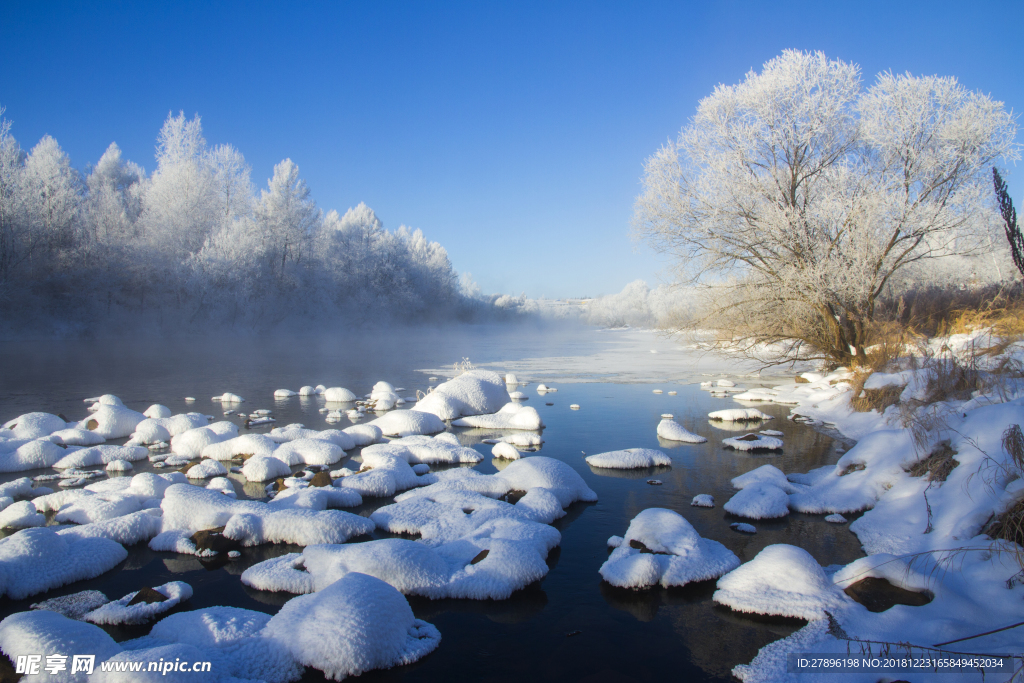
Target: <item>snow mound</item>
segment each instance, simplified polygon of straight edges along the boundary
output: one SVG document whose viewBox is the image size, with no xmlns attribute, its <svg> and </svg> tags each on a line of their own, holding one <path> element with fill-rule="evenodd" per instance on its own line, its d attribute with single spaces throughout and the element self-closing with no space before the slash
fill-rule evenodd
<svg viewBox="0 0 1024 683">
<path fill-rule="evenodd" d="M 149 603 L 145 602 L 129 605 L 138 592 L 132 592 L 120 599 L 105 604 L 85 615 L 84 620 L 96 624 L 116 625 L 121 624 L 142 624 L 147 622 L 157 615 L 169 610 L 192 597 L 193 591 L 190 585 L 183 582 L 174 581 L 153 588 L 157 592 L 164 596 L 166 600 Z"/>
<path fill-rule="evenodd" d="M 132 442 L 146 445 L 163 442 L 168 442 L 175 436 L 189 430 L 207 426 L 210 422 L 204 414 L 194 412 L 164 417 L 151 416 L 137 424 L 132 435 Z"/>
<path fill-rule="evenodd" d="M 70 446 L 91 446 L 103 443 L 106 440 L 100 435 L 89 431 L 75 427 L 59 430 L 49 435 L 47 439 L 59 445 Z"/>
<path fill-rule="evenodd" d="M 271 455 L 278 448 L 278 442 L 262 434 L 244 434 L 234 438 L 210 444 L 204 447 L 201 452 L 201 457 L 222 461 L 238 457 L 261 456 Z"/>
<path fill-rule="evenodd" d="M 376 443 L 381 440 L 383 434 L 380 428 L 374 425 L 366 424 L 362 425 L 354 425 L 346 428 L 341 431 L 351 437 L 354 443 L 354 447 L 358 447 L 365 446 Z"/>
<path fill-rule="evenodd" d="M 705 507 L 714 508 L 714 498 L 709 494 L 698 494 L 691 500 L 691 506 L 700 507 Z"/>
<path fill-rule="evenodd" d="M 282 643 L 299 663 L 318 669 L 334 681 L 375 669 L 385 669 L 416 661 L 435 649 L 440 641 L 440 633 L 431 625 L 415 618 L 406 600 L 395 588 L 376 578 L 358 573 L 350 573 L 316 594 L 294 597 L 268 622 L 263 631 L 263 636 Z"/>
<path fill-rule="evenodd" d="M 395 410 L 366 424 L 378 427 L 385 436 L 405 437 L 415 435 L 435 434 L 445 431 L 445 424 L 439 417 L 433 414 L 416 410 Z"/>
<path fill-rule="evenodd" d="M 492 447 L 492 455 L 496 458 L 507 460 L 517 460 L 521 457 L 520 453 L 512 444 L 502 441 Z"/>
<path fill-rule="evenodd" d="M 358 398 L 354 393 L 347 389 L 342 387 L 332 387 L 326 389 L 322 394 L 326 402 L 333 403 L 341 403 L 354 402 L 358 400 Z"/>
<path fill-rule="evenodd" d="M 103 538 L 69 539 L 46 527 L 25 530 L 0 540 L 0 595 L 6 595 L 16 600 L 77 581 L 95 577 L 111 569 L 127 557 L 127 552 L 119 543 Z"/>
<path fill-rule="evenodd" d="M 534 408 L 511 402 L 504 405 L 497 413 L 464 417 L 452 421 L 453 426 L 495 429 L 512 429 L 534 431 L 543 429 L 544 425 L 538 412 Z"/>
<path fill-rule="evenodd" d="M 143 510 L 103 521 L 71 526 L 61 529 L 57 533 L 61 536 L 69 539 L 96 538 L 103 538 L 117 542 L 124 546 L 129 546 L 149 540 L 160 532 L 162 522 L 159 509 Z"/>
<path fill-rule="evenodd" d="M 208 426 L 191 429 L 183 432 L 173 437 L 170 442 L 172 452 L 180 456 L 192 459 L 197 459 L 201 457 L 204 448 L 212 444 L 228 440 L 237 437 L 238 428 L 236 424 L 228 421 L 222 421 Z"/>
<path fill-rule="evenodd" d="M 461 446 L 454 435 L 444 433 L 434 437 L 422 435 L 406 437 L 393 440 L 385 444 L 375 444 L 365 448 L 361 454 L 365 463 L 368 453 L 371 457 L 376 453 L 392 455 L 402 459 L 411 464 L 438 464 L 476 463 L 483 460 L 483 455 L 474 449 Z"/>
<path fill-rule="evenodd" d="M 297 392 L 292 390 L 286 389 L 278 389 L 274 391 L 274 398 L 286 398 L 296 396 Z"/>
<path fill-rule="evenodd" d="M 750 519 L 761 519 L 786 517 L 789 513 L 789 498 L 785 491 L 772 483 L 761 481 L 748 484 L 723 505 L 725 512 Z"/>
<path fill-rule="evenodd" d="M 691 433 L 674 420 L 669 418 L 661 420 L 657 428 L 657 436 L 663 439 L 688 443 L 704 443 L 708 440 L 705 437 Z"/>
<path fill-rule="evenodd" d="M 10 504 L 0 512 L 0 528 L 5 529 L 22 529 L 34 527 L 40 527 L 46 525 L 46 517 L 38 512 L 34 504 L 30 501 L 23 501 Z"/>
<path fill-rule="evenodd" d="M 186 475 L 189 479 L 207 479 L 215 477 L 227 475 L 227 470 L 218 460 L 207 459 L 192 466 L 187 470 Z"/>
<path fill-rule="evenodd" d="M 166 406 L 159 404 L 153 404 L 142 413 L 148 418 L 164 418 L 172 416 L 172 411 Z"/>
<path fill-rule="evenodd" d="M 659 584 L 664 587 L 681 586 L 691 582 L 717 578 L 739 566 L 739 558 L 719 542 L 701 537 L 687 520 L 674 511 L 658 508 L 650 508 L 643 511 L 632 520 L 624 538 L 614 537 L 609 542 L 616 547 L 598 572 L 609 583 L 619 587 L 639 589 Z"/>
<path fill-rule="evenodd" d="M 275 457 L 269 456 L 257 456 L 248 459 L 242 467 L 242 473 L 246 480 L 252 482 L 259 482 L 290 476 L 291 472 L 290 466 L 285 462 Z"/>
<path fill-rule="evenodd" d="M 452 420 L 460 417 L 495 413 L 511 400 L 502 377 L 497 373 L 481 370 L 472 370 L 439 385 L 416 404 L 415 410 L 434 414 L 443 420 Z"/>
<path fill-rule="evenodd" d="M 31 441 L 15 440 L 0 443 L 0 472 L 15 472 L 49 467 L 67 455 L 68 451 L 49 440 L 40 439 Z M 5 451 L 5 446 L 11 447 Z"/>
<path fill-rule="evenodd" d="M 597 454 L 585 457 L 586 462 L 593 467 L 619 469 L 632 469 L 659 466 L 671 466 L 672 462 L 670 458 L 660 450 L 639 448 L 628 449 Z"/>
<path fill-rule="evenodd" d="M 56 469 L 66 469 L 105 465 L 118 461 L 132 462 L 147 459 L 149 454 L 146 448 L 139 446 L 99 445 L 81 449 L 67 455 L 52 465 Z"/>
<path fill-rule="evenodd" d="M 10 434 L 6 435 L 12 438 L 30 440 L 48 436 L 55 432 L 66 429 L 68 425 L 61 417 L 52 414 L 41 412 L 32 412 L 17 417 L 3 424 L 3 430 L 9 430 Z"/>
<path fill-rule="evenodd" d="M 784 473 L 776 467 L 767 464 L 733 478 L 730 483 L 735 488 L 739 490 L 756 483 L 766 483 L 771 484 L 783 490 L 787 493 L 796 493 L 807 488 L 806 486 L 795 484 L 789 481 Z"/>
<path fill-rule="evenodd" d="M 138 424 L 147 418 L 143 414 L 119 405 L 102 404 L 91 416 L 79 422 L 76 427 L 92 431 L 106 439 L 113 439 L 130 436 L 135 430 Z"/>
<path fill-rule="evenodd" d="M 100 627 L 70 618 L 54 611 L 39 609 L 12 614 L 0 622 L 0 649 L 14 661 L 19 654 L 40 654 L 44 655 L 39 675 L 27 676 L 22 680 L 55 681 L 86 681 L 91 678 L 81 672 L 73 677 L 69 674 L 72 661 L 70 655 L 67 661 L 67 671 L 51 677 L 44 669 L 47 654 L 95 654 L 95 672 L 99 671 L 99 663 L 121 652 L 122 648 Z"/>
<path fill-rule="evenodd" d="M 779 616 L 797 617 L 810 620 L 823 619 L 825 610 L 834 611 L 849 605 L 852 601 L 831 581 L 824 571 L 807 551 L 791 545 L 779 544 L 766 547 L 752 560 L 719 579 L 713 600 L 738 611 Z"/>
</svg>

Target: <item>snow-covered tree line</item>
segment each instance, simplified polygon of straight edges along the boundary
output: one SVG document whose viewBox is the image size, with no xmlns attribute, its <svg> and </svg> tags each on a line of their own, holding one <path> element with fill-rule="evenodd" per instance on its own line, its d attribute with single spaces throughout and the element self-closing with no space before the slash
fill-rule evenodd
<svg viewBox="0 0 1024 683">
<path fill-rule="evenodd" d="M 244 156 L 231 145 L 207 146 L 198 116 L 190 120 L 170 114 L 158 136 L 156 169 L 150 176 L 138 165 L 124 159 L 118 146 L 112 143 L 96 164 L 79 173 L 54 138 L 47 136 L 26 153 L 11 134 L 11 123 L 0 118 L 0 315 L 6 335 L 18 329 L 64 327 L 65 331 L 98 329 L 106 323 L 170 329 L 216 326 L 268 329 L 291 319 L 336 319 L 341 313 L 348 322 L 466 318 L 495 310 L 486 298 L 467 296 L 443 246 L 407 227 L 390 232 L 364 203 L 342 214 L 319 210 L 295 164 L 288 158 L 277 165 L 266 189 L 257 192 Z"/>
</svg>

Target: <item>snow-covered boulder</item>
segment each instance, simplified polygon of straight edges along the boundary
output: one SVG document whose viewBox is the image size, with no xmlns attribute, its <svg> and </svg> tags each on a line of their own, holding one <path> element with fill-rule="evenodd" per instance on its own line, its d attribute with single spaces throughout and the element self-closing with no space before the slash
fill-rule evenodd
<svg viewBox="0 0 1024 683">
<path fill-rule="evenodd" d="M 453 420 L 453 426 L 495 429 L 513 429 L 535 431 L 543 429 L 544 424 L 535 408 L 511 402 L 505 405 L 497 413 L 486 415 L 475 415 Z"/>
<path fill-rule="evenodd" d="M 614 549 L 608 559 L 598 570 L 602 577 L 612 585 L 628 588 L 642 588 L 660 584 L 664 587 L 681 586 L 687 583 L 717 578 L 739 566 L 739 558 L 719 542 L 701 537 L 687 520 L 676 512 L 660 508 L 650 508 L 643 511 L 632 520 L 624 537 L 612 537 L 608 542 Z"/>
<path fill-rule="evenodd" d="M 119 544 L 105 538 L 69 539 L 46 527 L 25 530 L 0 540 L 0 594 L 17 600 L 77 581 L 95 577 L 111 569 L 127 557 L 127 551 Z"/>
<path fill-rule="evenodd" d="M 209 444 L 202 448 L 201 457 L 222 461 L 240 457 L 247 458 L 257 456 L 271 456 L 278 446 L 278 442 L 263 434 L 249 434 L 241 435 L 230 439 Z"/>
<path fill-rule="evenodd" d="M 354 447 L 360 447 L 376 443 L 380 441 L 383 435 L 381 429 L 375 425 L 367 424 L 361 425 L 353 425 L 342 430 L 340 430 L 352 438 L 354 443 Z"/>
<path fill-rule="evenodd" d="M 358 401 L 358 396 L 348 389 L 341 387 L 332 387 L 326 389 L 322 394 L 325 401 L 329 403 L 346 403 Z"/>
<path fill-rule="evenodd" d="M 752 519 L 780 518 L 789 515 L 788 496 L 784 490 L 768 482 L 757 482 L 746 486 L 725 503 L 724 507 L 725 511 L 735 515 Z"/>
<path fill-rule="evenodd" d="M 55 432 L 67 428 L 67 422 L 58 416 L 42 412 L 32 412 L 17 417 L 3 424 L 3 430 L 9 430 L 12 438 L 29 440 L 47 436 Z"/>
<path fill-rule="evenodd" d="M 366 424 L 378 427 L 385 436 L 394 437 L 404 437 L 416 435 L 431 435 L 445 431 L 445 424 L 439 417 L 433 414 L 416 410 L 395 410 Z"/>
<path fill-rule="evenodd" d="M 821 567 L 806 550 L 791 545 L 779 544 L 766 547 L 752 560 L 719 579 L 713 600 L 737 611 L 809 619 L 823 619 L 825 610 L 834 611 L 850 605 L 852 601 L 832 582 Z"/>
<path fill-rule="evenodd" d="M 13 446 L 8 450 L 4 450 L 5 443 L 0 443 L 0 472 L 16 472 L 39 468 L 50 467 L 68 454 L 68 450 L 59 446 L 51 441 L 44 439 L 25 441 L 19 439 L 6 442 L 7 446 Z"/>
<path fill-rule="evenodd" d="M 263 629 L 262 636 L 282 643 L 299 663 L 318 669 L 331 679 L 338 680 L 374 669 L 385 669 L 416 661 L 435 649 L 440 641 L 440 633 L 431 625 L 415 618 L 404 596 L 386 582 L 364 574 L 350 573 L 320 592 L 294 598 L 284 605 Z"/>
<path fill-rule="evenodd" d="M 134 432 L 138 424 L 147 418 L 143 414 L 119 405 L 111 405 L 103 404 L 90 416 L 76 425 L 80 428 L 92 431 L 109 440 L 129 436 Z"/>
<path fill-rule="evenodd" d="M 492 449 L 492 455 L 496 458 L 507 460 L 517 460 L 521 457 L 520 453 L 512 444 L 502 441 L 494 445 Z"/>
<path fill-rule="evenodd" d="M 171 417 L 173 413 L 168 407 L 160 404 L 153 404 L 143 412 L 143 415 L 148 418 L 164 418 Z"/>
<path fill-rule="evenodd" d="M 672 462 L 670 458 L 660 450 L 639 448 L 628 449 L 590 455 L 585 458 L 586 462 L 593 467 L 620 469 L 631 469 L 661 466 L 671 466 Z"/>
<path fill-rule="evenodd" d="M 206 426 L 210 423 L 205 415 L 198 413 L 188 413 L 164 417 L 150 417 L 137 424 L 132 435 L 132 441 L 143 445 L 170 441 L 173 437 L 189 430 Z"/>
<path fill-rule="evenodd" d="M 96 624 L 116 625 L 127 624 L 143 624 L 153 619 L 155 616 L 170 610 L 181 602 L 191 598 L 193 591 L 190 585 L 184 582 L 174 581 L 152 588 L 166 599 L 153 602 L 140 602 L 133 605 L 129 604 L 139 591 L 132 592 L 120 599 L 109 602 L 92 611 L 85 615 L 84 620 Z"/>
<path fill-rule="evenodd" d="M 105 465 L 118 461 L 134 462 L 147 459 L 149 452 L 145 447 L 136 446 L 97 445 L 72 452 L 52 465 L 57 469 L 66 469 Z"/>
<path fill-rule="evenodd" d="M 662 439 L 687 443 L 703 443 L 708 440 L 704 437 L 690 432 L 672 418 L 664 418 L 659 423 L 657 429 L 657 436 Z"/>
<path fill-rule="evenodd" d="M 435 414 L 443 420 L 451 420 L 466 416 L 495 413 L 511 400 L 502 377 L 496 373 L 482 370 L 471 370 L 455 378 L 439 385 L 425 397 L 416 403 L 415 410 Z"/>
</svg>

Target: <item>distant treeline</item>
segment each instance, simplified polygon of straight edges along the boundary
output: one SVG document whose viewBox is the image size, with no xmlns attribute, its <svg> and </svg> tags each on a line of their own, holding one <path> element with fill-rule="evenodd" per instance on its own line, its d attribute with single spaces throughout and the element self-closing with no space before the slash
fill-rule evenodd
<svg viewBox="0 0 1024 683">
<path fill-rule="evenodd" d="M 341 215 L 319 209 L 291 159 L 278 163 L 266 189 L 257 193 L 243 155 L 230 145 L 206 146 L 198 116 L 189 121 L 182 114 L 169 116 L 159 134 L 155 171 L 148 176 L 140 166 L 124 159 L 118 146 L 112 143 L 97 163 L 83 173 L 75 169 L 55 139 L 47 135 L 26 154 L 11 135 L 11 123 L 0 118 L 0 335 L 7 337 L 38 333 L 72 335 L 132 330 L 165 332 L 220 328 L 262 331 L 306 320 L 351 325 L 434 320 L 472 320 L 518 316 L 520 299 L 482 296 L 468 279 L 461 284 L 444 248 L 408 227 L 389 232 L 365 203 Z"/>
</svg>

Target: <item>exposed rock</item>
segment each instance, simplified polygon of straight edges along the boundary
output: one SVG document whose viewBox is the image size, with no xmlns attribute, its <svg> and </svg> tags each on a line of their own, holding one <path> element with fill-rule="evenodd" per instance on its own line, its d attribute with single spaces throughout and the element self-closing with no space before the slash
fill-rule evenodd
<svg viewBox="0 0 1024 683">
<path fill-rule="evenodd" d="M 474 565 L 480 562 L 487 557 L 489 553 L 489 549 L 484 549 L 479 553 L 471 560 L 470 564 Z"/>
<path fill-rule="evenodd" d="M 149 587 L 144 587 L 129 601 L 128 606 L 144 603 L 153 603 L 162 602 L 168 600 L 168 597 Z"/>
<path fill-rule="evenodd" d="M 883 612 L 898 604 L 912 606 L 921 606 L 929 603 L 934 598 L 929 592 L 915 592 L 896 586 L 881 578 L 868 577 L 850 585 L 843 591 L 853 600 L 863 605 L 871 612 Z"/>
<path fill-rule="evenodd" d="M 197 531 L 190 538 L 199 551 L 212 551 L 218 553 L 225 553 L 232 550 L 240 550 L 242 546 L 240 542 L 223 536 L 224 526 L 212 529 Z"/>
<path fill-rule="evenodd" d="M 320 471 L 315 474 L 309 482 L 309 487 L 330 487 L 333 483 L 329 473 L 324 471 Z"/>
</svg>

